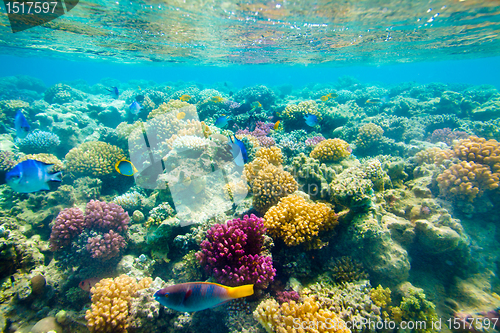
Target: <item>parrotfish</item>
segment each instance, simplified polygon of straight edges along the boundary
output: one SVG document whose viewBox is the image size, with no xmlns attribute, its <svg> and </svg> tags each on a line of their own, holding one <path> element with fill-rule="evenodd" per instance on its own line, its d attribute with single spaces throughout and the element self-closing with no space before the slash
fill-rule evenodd
<svg viewBox="0 0 500 333">
<path fill-rule="evenodd" d="M 140 111 L 142 108 L 140 104 L 136 101 L 134 100 L 130 106 L 129 107 L 130 112 L 135 115 L 137 115 Z"/>
<path fill-rule="evenodd" d="M 215 121 L 215 126 L 219 128 L 223 128 L 227 126 L 229 121 L 231 118 L 230 116 L 226 116 L 224 115 L 220 117 Z"/>
<path fill-rule="evenodd" d="M 305 121 L 308 126 L 313 127 L 318 124 L 318 117 L 316 115 L 312 114 L 305 114 L 304 117 Z"/>
<path fill-rule="evenodd" d="M 16 136 L 21 139 L 25 138 L 29 132 L 30 130 L 30 126 L 27 120 L 23 114 L 21 110 L 17 110 L 17 111 L 14 122 L 15 126 Z"/>
<path fill-rule="evenodd" d="M 110 89 L 106 88 L 107 92 L 108 90 L 110 94 L 109 95 L 115 99 L 118 99 L 120 94 L 119 95 L 119 91 L 117 87 L 113 87 Z"/>
<path fill-rule="evenodd" d="M 238 139 L 233 134 L 234 140 L 229 137 L 229 143 L 231 147 L 231 151 L 235 164 L 239 166 L 243 166 L 244 164 L 248 162 L 248 154 L 245 146 L 243 142 Z"/>
<path fill-rule="evenodd" d="M 115 170 L 122 175 L 127 176 L 133 176 L 134 174 L 138 172 L 138 171 L 133 164 L 129 161 L 123 158 L 115 163 Z"/>
<path fill-rule="evenodd" d="M 189 282 L 166 287 L 157 291 L 154 295 L 155 299 L 163 305 L 171 309 L 182 312 L 193 312 L 215 307 L 233 299 L 245 297 L 253 295 L 253 284 L 245 285 L 237 287 L 229 287 L 214 283 L 200 282 Z"/>
<path fill-rule="evenodd" d="M 53 165 L 34 160 L 29 159 L 19 163 L 10 170 L 6 175 L 6 183 L 15 191 L 21 193 L 30 193 L 42 190 L 50 190 L 48 182 L 51 181 L 60 182 L 61 172 L 54 173 L 50 173 Z"/>
</svg>

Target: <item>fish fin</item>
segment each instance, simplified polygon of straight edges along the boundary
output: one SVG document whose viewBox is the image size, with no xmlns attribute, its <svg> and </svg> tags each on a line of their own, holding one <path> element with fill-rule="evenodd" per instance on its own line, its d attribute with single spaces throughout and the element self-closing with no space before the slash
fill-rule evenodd
<svg viewBox="0 0 500 333">
<path fill-rule="evenodd" d="M 245 285 L 236 287 L 226 287 L 227 289 L 228 295 L 232 298 L 239 298 L 246 297 L 252 295 L 253 295 L 254 291 L 253 288 L 254 284 L 247 284 L 249 285 Z"/>
<path fill-rule="evenodd" d="M 59 172 L 52 174 L 48 175 L 50 176 L 49 180 L 51 181 L 60 182 L 62 181 L 61 176 L 62 178 L 62 171 L 59 171 Z"/>
</svg>

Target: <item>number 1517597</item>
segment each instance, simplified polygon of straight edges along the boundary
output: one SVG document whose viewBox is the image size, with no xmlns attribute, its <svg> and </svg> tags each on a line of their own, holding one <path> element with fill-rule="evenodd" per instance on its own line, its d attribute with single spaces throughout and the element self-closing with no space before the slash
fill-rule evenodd
<svg viewBox="0 0 500 333">
<path fill-rule="evenodd" d="M 58 2 L 26 2 L 5 2 L 7 14 L 39 14 L 44 13 L 42 14 L 54 13 Z"/>
</svg>

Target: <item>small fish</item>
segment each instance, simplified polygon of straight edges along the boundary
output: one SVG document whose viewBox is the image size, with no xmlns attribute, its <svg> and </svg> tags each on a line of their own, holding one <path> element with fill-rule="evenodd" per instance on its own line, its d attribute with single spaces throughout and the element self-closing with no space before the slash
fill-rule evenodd
<svg viewBox="0 0 500 333">
<path fill-rule="evenodd" d="M 233 96 L 234 92 L 233 94 L 233 91 L 230 91 L 229 94 L 229 96 Z"/>
<path fill-rule="evenodd" d="M 178 120 L 183 120 L 181 119 L 185 118 L 186 115 L 185 112 L 179 112 L 176 117 L 177 117 Z"/>
<path fill-rule="evenodd" d="M 251 103 L 251 107 L 254 108 L 258 108 L 262 107 L 262 104 L 258 101 L 254 101 L 256 102 Z"/>
<path fill-rule="evenodd" d="M 5 179 L 7 184 L 15 191 L 21 193 L 30 193 L 42 190 L 50 190 L 48 183 L 50 181 L 60 182 L 61 172 L 54 173 L 50 173 L 53 165 L 30 159 L 19 163 L 10 170 L 6 175 Z"/>
<path fill-rule="evenodd" d="M 142 108 L 140 104 L 136 101 L 133 101 L 131 105 L 129 107 L 130 112 L 135 115 L 136 115 L 141 112 L 140 111 Z"/>
<path fill-rule="evenodd" d="M 126 176 L 132 176 L 136 173 L 138 172 L 138 171 L 133 164 L 129 161 L 123 158 L 115 163 L 115 170 L 120 174 Z"/>
<path fill-rule="evenodd" d="M 326 95 L 330 98 L 337 98 L 338 96 L 338 94 L 334 93 L 330 93 Z"/>
<path fill-rule="evenodd" d="M 239 166 L 243 166 L 244 164 L 248 162 L 248 154 L 245 146 L 243 142 L 238 139 L 233 134 L 234 140 L 229 137 L 229 144 L 231 147 L 231 151 L 235 164 Z"/>
<path fill-rule="evenodd" d="M 119 91 L 117 87 L 112 87 L 111 89 L 105 88 L 110 94 L 109 95 L 115 99 L 118 99 L 120 94 L 119 95 Z"/>
<path fill-rule="evenodd" d="M 388 103 L 390 99 L 389 96 L 384 96 L 381 98 L 375 98 L 369 99 L 364 103 L 369 104 L 384 104 Z"/>
<path fill-rule="evenodd" d="M 79 287 L 83 290 L 89 292 L 90 292 L 91 288 L 95 286 L 101 279 L 99 278 L 90 278 L 88 279 L 83 280 L 79 283 Z"/>
<path fill-rule="evenodd" d="M 218 96 L 214 96 L 210 98 L 210 101 L 214 103 L 222 103 L 223 99 L 222 97 Z"/>
<path fill-rule="evenodd" d="M 308 126 L 313 127 L 318 124 L 318 117 L 316 115 L 312 114 L 305 114 L 304 117 L 305 121 Z"/>
<path fill-rule="evenodd" d="M 322 97 L 321 95 L 320 100 L 324 102 L 328 100 L 330 98 L 326 95 L 323 96 Z"/>
<path fill-rule="evenodd" d="M 140 103 L 144 102 L 145 96 L 143 95 L 137 95 L 135 98 L 135 100 L 139 103 Z"/>
<path fill-rule="evenodd" d="M 185 101 L 186 102 L 190 100 L 191 98 L 191 96 L 187 94 L 185 94 L 181 96 L 180 99 L 181 101 Z"/>
<path fill-rule="evenodd" d="M 280 121 L 279 119 L 278 122 L 277 120 L 273 127 L 274 130 L 278 130 L 279 129 Z"/>
<path fill-rule="evenodd" d="M 253 295 L 253 284 L 246 285 L 235 287 L 230 287 L 214 283 L 202 282 L 189 282 L 166 287 L 157 291 L 154 295 L 155 299 L 163 305 L 171 309 L 182 312 L 195 312 L 218 306 L 233 299 L 245 297 Z"/>
<path fill-rule="evenodd" d="M 230 118 L 232 117 L 223 115 L 224 116 L 220 116 L 215 122 L 215 126 L 219 128 L 223 128 L 227 126 L 229 121 L 232 119 Z"/>
<path fill-rule="evenodd" d="M 30 130 L 30 126 L 28 122 L 23 114 L 21 110 L 17 110 L 17 111 L 14 122 L 15 126 L 16 136 L 21 139 L 25 138 L 29 132 Z"/>
<path fill-rule="evenodd" d="M 141 91 L 142 91 L 141 87 L 139 86 L 138 85 L 138 90 Z"/>
</svg>

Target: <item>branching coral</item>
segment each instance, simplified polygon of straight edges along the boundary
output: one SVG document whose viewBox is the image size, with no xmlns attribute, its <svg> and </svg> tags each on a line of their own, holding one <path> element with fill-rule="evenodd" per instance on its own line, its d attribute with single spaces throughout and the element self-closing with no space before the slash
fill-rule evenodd
<svg viewBox="0 0 500 333">
<path fill-rule="evenodd" d="M 358 149 L 366 150 L 372 148 L 379 143 L 383 136 L 384 130 L 379 126 L 370 122 L 369 124 L 366 124 L 359 128 L 359 132 L 356 141 L 356 145 Z"/>
<path fill-rule="evenodd" d="M 407 296 L 403 297 L 400 306 L 391 308 L 392 315 L 396 321 L 417 322 L 425 322 L 425 325 L 422 325 L 415 329 L 415 332 L 420 333 L 433 332 L 433 325 L 438 319 L 434 304 L 426 299 L 426 296 L 423 291 L 412 288 L 409 291 Z"/>
<path fill-rule="evenodd" d="M 265 289 L 274 278 L 275 274 L 275 270 L 272 265 L 272 261 L 271 257 L 261 255 L 264 237 L 266 230 L 262 219 L 252 214 L 251 216 L 246 215 L 241 219 L 234 219 L 224 224 L 217 224 L 207 231 L 207 239 L 200 244 L 202 250 L 196 254 L 199 261 L 205 268 L 210 273 L 215 277 L 219 283 L 235 286 L 252 283 L 256 288 Z"/>
<path fill-rule="evenodd" d="M 284 303 L 280 306 L 274 299 L 270 299 L 262 301 L 254 312 L 254 317 L 265 329 L 268 333 L 275 332 L 281 333 L 292 332 L 333 332 L 346 333 L 350 331 L 346 323 L 334 313 L 327 310 L 321 309 L 319 303 L 314 300 L 314 298 L 310 297 L 299 303 L 294 301 Z"/>
<path fill-rule="evenodd" d="M 500 173 L 492 173 L 489 166 L 473 162 L 462 161 L 461 163 L 452 165 L 436 178 L 442 195 L 448 195 L 453 198 L 463 200 L 468 200 L 472 202 L 477 196 L 481 196 L 485 190 L 493 190 L 499 188 Z"/>
<path fill-rule="evenodd" d="M 135 279 L 126 275 L 120 275 L 120 277 L 104 279 L 99 282 L 91 289 L 92 297 L 92 301 L 91 310 L 87 310 L 85 317 L 87 321 L 87 326 L 91 332 L 110 332 L 114 333 L 123 332 L 127 332 L 131 299 L 135 296 L 137 291 L 143 289 L 148 288 L 152 281 L 151 278 L 144 278 L 137 283 Z"/>
<path fill-rule="evenodd" d="M 257 150 L 256 155 L 255 153 L 256 158 L 262 158 L 268 161 L 268 162 L 277 166 L 282 164 L 283 162 L 283 157 L 281 149 L 277 147 L 273 147 L 267 148 L 264 147 Z"/>
<path fill-rule="evenodd" d="M 298 123 L 300 124 L 304 122 L 304 115 L 311 114 L 317 116 L 319 121 L 321 119 L 321 115 L 318 110 L 316 102 L 312 100 L 308 100 L 310 101 L 305 101 L 301 102 L 297 105 L 292 104 L 287 106 L 281 115 L 287 124 Z"/>
<path fill-rule="evenodd" d="M 476 162 L 478 163 L 487 165 L 491 167 L 493 172 L 500 172 L 500 143 L 494 139 L 488 140 L 474 136 L 472 136 L 468 139 L 462 140 L 454 146 L 454 150 L 455 156 L 464 161 Z"/>
<path fill-rule="evenodd" d="M 257 176 L 253 182 L 252 191 L 253 189 L 253 205 L 256 210 L 263 214 L 272 206 L 276 204 L 280 199 L 296 191 L 298 187 L 297 183 L 290 173 L 284 171 L 281 166 L 278 167 L 272 164 L 269 164 L 258 172 Z"/>
<path fill-rule="evenodd" d="M 70 150 L 65 158 L 67 162 L 67 171 L 75 175 L 105 176 L 110 174 L 115 171 L 114 167 L 116 162 L 125 157 L 125 156 L 121 148 L 99 141 L 93 141 L 84 143 L 77 147 Z"/>
<path fill-rule="evenodd" d="M 273 237 L 281 238 L 288 246 L 293 246 L 306 243 L 308 247 L 314 248 L 318 248 L 323 245 L 319 237 L 320 232 L 332 229 L 338 223 L 337 216 L 331 207 L 323 203 L 313 203 L 307 202 L 304 198 L 297 195 L 291 195 L 281 199 L 277 205 L 270 208 L 264 216 L 265 225 L 268 230 L 269 234 Z"/>
<path fill-rule="evenodd" d="M 28 134 L 25 138 L 18 141 L 17 144 L 20 150 L 25 153 L 36 153 L 45 152 L 55 148 L 60 144 L 60 139 L 56 134 L 48 132 L 42 131 L 35 131 Z"/>
<path fill-rule="evenodd" d="M 340 283 L 350 282 L 355 281 L 368 279 L 368 274 L 364 270 L 363 265 L 359 262 L 351 257 L 347 256 L 343 256 L 339 258 L 336 258 L 333 264 L 332 272 L 332 276 L 335 282 Z"/>
<path fill-rule="evenodd" d="M 351 149 L 346 141 L 337 138 L 335 139 L 330 139 L 322 141 L 316 145 L 312 152 L 310 153 L 310 157 L 315 158 L 323 162 L 334 162 L 339 161 L 347 157 L 351 154 Z"/>
</svg>

